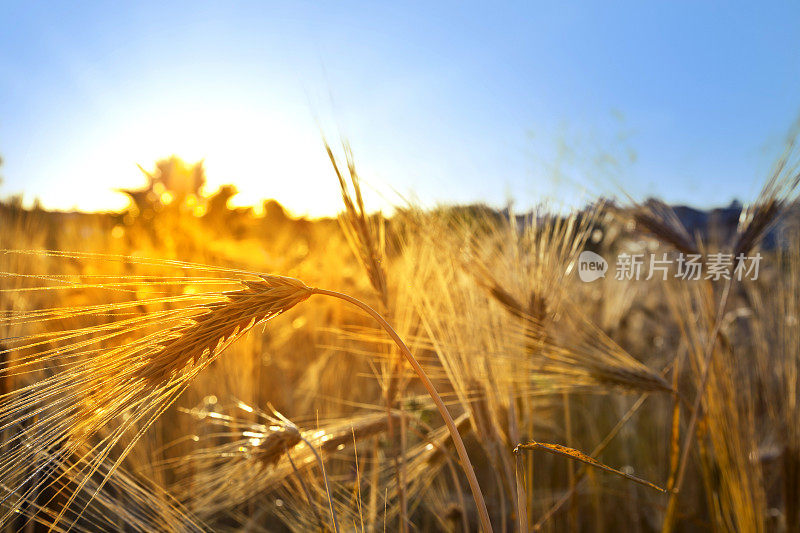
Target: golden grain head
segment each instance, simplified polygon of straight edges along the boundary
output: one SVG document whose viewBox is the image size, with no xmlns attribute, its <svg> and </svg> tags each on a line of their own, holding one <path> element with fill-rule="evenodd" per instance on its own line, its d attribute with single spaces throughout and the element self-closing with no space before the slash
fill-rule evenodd
<svg viewBox="0 0 800 533">
<path fill-rule="evenodd" d="M 291 449 L 299 443 L 302 439 L 300 431 L 296 426 L 285 424 L 278 426 L 271 426 L 269 432 L 258 445 L 257 456 L 264 466 L 273 466 Z"/>
<path fill-rule="evenodd" d="M 148 364 L 141 368 L 141 375 L 151 381 L 162 381 L 191 367 L 197 367 L 214 359 L 234 340 L 255 326 L 279 315 L 307 299 L 312 293 L 312 289 L 299 280 L 289 277 L 262 275 L 259 281 L 243 281 L 244 289 L 225 292 L 223 301 L 208 304 L 201 308 L 199 314 L 185 323 L 174 328 L 166 334 L 169 339 L 160 349 L 150 354 Z"/>
</svg>

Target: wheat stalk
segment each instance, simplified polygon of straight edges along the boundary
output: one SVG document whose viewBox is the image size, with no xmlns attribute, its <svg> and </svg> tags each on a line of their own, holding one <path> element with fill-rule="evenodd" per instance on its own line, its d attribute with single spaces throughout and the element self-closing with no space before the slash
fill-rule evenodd
<svg viewBox="0 0 800 533">
<path fill-rule="evenodd" d="M 519 453 L 521 449 L 541 449 L 552 454 L 558 455 L 572 459 L 593 467 L 612 473 L 630 480 L 647 487 L 666 494 L 667 490 L 641 478 L 626 473 L 608 466 L 585 454 L 576 449 L 557 444 L 538 442 L 533 441 L 517 445 L 514 449 L 514 453 Z"/>
<path fill-rule="evenodd" d="M 296 280 L 277 276 L 261 276 L 257 281 L 239 281 L 241 289 L 216 295 L 216 301 L 188 307 L 177 314 L 158 313 L 139 319 L 124 319 L 108 324 L 65 333 L 58 337 L 47 334 L 22 336 L 11 349 L 21 355 L 3 373 L 17 376 L 39 365 L 57 369 L 54 375 L 4 395 L 0 404 L 0 428 L 23 423 L 31 424 L 25 432 L 19 432 L 5 443 L 9 450 L 0 460 L 0 472 L 8 483 L 2 494 L 2 501 L 16 499 L 1 520 L 8 520 L 24 500 L 26 493 L 23 489 L 30 476 L 23 472 L 39 453 L 47 453 L 55 466 L 75 454 L 86 459 L 72 470 L 78 481 L 56 522 L 126 433 L 137 425 L 141 426 L 108 473 L 113 472 L 141 435 L 180 394 L 194 377 L 233 342 L 256 324 L 277 316 L 310 296 L 310 289 Z M 97 343 L 118 339 L 167 318 L 180 318 L 175 325 L 114 348 L 105 349 Z M 0 319 L 4 324 L 19 325 L 32 320 L 48 320 L 70 315 L 69 309 L 23 313 Z M 127 308 L 123 305 L 73 310 L 75 314 L 89 313 L 100 314 Z M 112 432 L 94 447 L 88 443 L 106 427 Z M 40 349 L 45 342 L 55 342 L 56 348 Z M 58 482 L 59 478 L 40 482 L 48 486 Z"/>
<path fill-rule="evenodd" d="M 392 339 L 417 375 L 436 406 L 449 431 L 461 463 L 462 468 L 467 477 L 472 494 L 476 504 L 483 530 L 491 533 L 492 528 L 485 502 L 473 468 L 462 439 L 455 423 L 440 395 L 422 367 L 396 332 L 384 318 L 369 306 L 350 296 L 342 293 L 321 289 L 312 289 L 313 294 L 323 295 L 341 299 L 358 307 L 375 319 Z"/>
<path fill-rule="evenodd" d="M 145 431 L 176 399 L 194 377 L 214 360 L 233 342 L 255 326 L 279 315 L 316 294 L 345 300 L 370 314 L 387 332 L 419 376 L 448 426 L 475 498 L 484 530 L 491 530 L 485 503 L 461 438 L 440 396 L 420 365 L 394 330 L 379 313 L 355 298 L 336 292 L 312 288 L 294 278 L 259 274 L 256 280 L 239 280 L 239 289 L 215 295 L 217 300 L 189 307 L 181 314 L 160 314 L 143 320 L 150 325 L 167 317 L 180 318 L 177 324 L 113 349 L 91 348 L 98 338 L 109 340 L 142 328 L 143 321 L 132 319 L 61 335 L 66 345 L 50 350 L 40 350 L 44 339 L 52 340 L 47 334 L 26 336 L 12 348 L 23 353 L 34 351 L 33 355 L 23 355 L 15 365 L 0 372 L 13 375 L 38 364 L 56 363 L 61 369 L 51 377 L 5 395 L 0 404 L 0 429 L 29 418 L 33 423 L 23 447 L 21 433 L 9 440 L 14 451 L 0 458 L 0 471 L 5 479 L 20 479 L 19 484 L 3 490 L 3 502 L 18 493 L 29 477 L 22 473 L 32 457 L 43 452 L 50 454 L 53 462 L 77 452 L 88 459 L 78 471 L 81 479 L 56 520 L 60 520 L 66 509 L 129 429 L 141 425 L 109 471 L 110 476 Z M 0 323 L 23 324 L 33 319 L 51 318 L 69 313 L 67 309 L 48 313 L 36 312 L 0 318 Z M 86 445 L 105 427 L 113 428 L 110 436 L 104 437 L 96 448 Z M 7 521 L 24 499 L 19 497 L 2 519 Z M 81 310 L 88 313 L 103 313 L 113 310 L 113 306 Z M 47 416 L 38 416 L 54 405 L 59 409 Z M 117 425 L 113 424 L 114 419 L 133 411 Z M 79 336 L 96 336 L 87 341 Z M 49 406 L 50 398 L 60 398 Z"/>
</svg>

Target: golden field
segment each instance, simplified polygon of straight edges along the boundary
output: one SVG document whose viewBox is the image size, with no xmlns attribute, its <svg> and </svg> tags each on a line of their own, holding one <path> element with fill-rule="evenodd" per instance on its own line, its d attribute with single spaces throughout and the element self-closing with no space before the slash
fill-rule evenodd
<svg viewBox="0 0 800 533">
<path fill-rule="evenodd" d="M 51 213 L 7 198 L 0 206 L 0 523 L 2 531 L 316 531 L 473 531 L 490 527 L 495 531 L 800 531 L 800 329 L 800 259 L 796 153 L 790 150 L 733 228 L 711 222 L 703 234 L 687 231 L 669 207 L 656 201 L 622 207 L 600 201 L 568 215 L 541 209 L 518 215 L 485 207 L 398 208 L 391 218 L 365 212 L 353 159 L 331 160 L 344 197 L 340 219 L 293 219 L 274 201 L 264 203 L 263 214 L 227 207 L 233 188 L 202 195 L 203 167 L 173 159 L 160 162 L 122 214 Z M 637 252 L 660 257 L 721 252 L 763 256 L 757 280 L 614 279 L 614 257 Z M 586 284 L 577 277 L 577 257 L 588 249 L 610 260 L 606 277 Z"/>
</svg>

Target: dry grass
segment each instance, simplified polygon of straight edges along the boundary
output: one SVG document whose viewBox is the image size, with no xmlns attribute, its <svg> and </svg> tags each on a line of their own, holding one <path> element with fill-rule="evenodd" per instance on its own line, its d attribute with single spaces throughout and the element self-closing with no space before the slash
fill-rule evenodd
<svg viewBox="0 0 800 533">
<path fill-rule="evenodd" d="M 0 209 L 0 403 L 0 523 L 9 531 L 35 525 L 56 531 L 395 530 L 680 530 L 796 531 L 800 523 L 800 435 L 797 431 L 800 267 L 796 244 L 769 250 L 760 246 L 769 232 L 788 235 L 783 243 L 797 243 L 797 150 L 789 149 L 728 243 L 690 235 L 667 205 L 654 201 L 628 209 L 597 205 L 562 216 L 543 208 L 522 218 L 481 208 L 401 209 L 392 218 L 367 214 L 353 158 L 346 146 L 343 166 L 328 148 L 345 207 L 339 221 L 297 221 L 273 212 L 266 217 L 209 207 L 201 218 L 182 205 L 141 206 L 123 216 L 60 217 L 5 202 Z M 577 255 L 588 248 L 610 258 L 630 245 L 655 253 L 763 253 L 759 282 L 617 281 L 612 276 L 584 285 L 575 276 Z M 513 454 L 525 442 L 552 454 Z"/>
</svg>

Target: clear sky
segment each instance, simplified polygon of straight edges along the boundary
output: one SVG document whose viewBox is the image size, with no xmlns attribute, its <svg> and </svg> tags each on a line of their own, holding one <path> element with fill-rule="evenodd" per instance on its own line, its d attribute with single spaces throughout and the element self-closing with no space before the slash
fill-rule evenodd
<svg viewBox="0 0 800 533">
<path fill-rule="evenodd" d="M 567 203 L 598 194 L 626 192 L 639 199 L 650 195 L 703 207 L 754 198 L 800 109 L 800 3 L 609 2 L 489 4 L 422 2 L 129 2 L 40 2 L 0 1 L 0 115 L 1 195 L 22 192 L 52 208 L 113 209 L 126 205 L 123 197 L 112 189 L 144 183 L 135 163 L 151 169 L 156 160 L 174 153 L 188 160 L 205 158 L 210 188 L 231 181 L 240 188 L 239 204 L 275 197 L 297 214 L 330 214 L 340 208 L 334 180 L 321 145 L 320 126 L 332 140 L 349 139 L 364 179 L 375 189 L 372 206 L 398 201 L 393 191 L 425 203 L 482 201 L 501 206 L 512 196 L 521 209 L 544 198 Z"/>
</svg>

